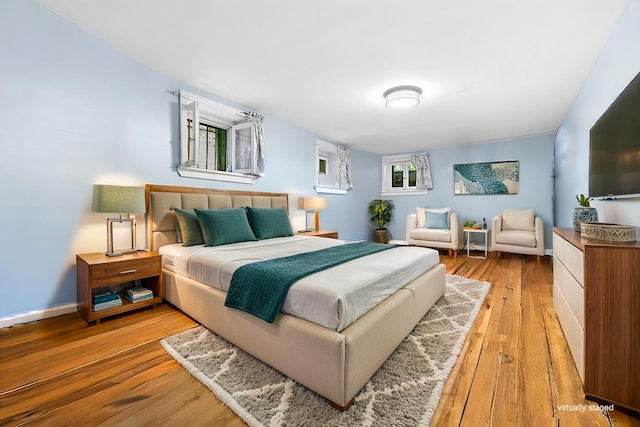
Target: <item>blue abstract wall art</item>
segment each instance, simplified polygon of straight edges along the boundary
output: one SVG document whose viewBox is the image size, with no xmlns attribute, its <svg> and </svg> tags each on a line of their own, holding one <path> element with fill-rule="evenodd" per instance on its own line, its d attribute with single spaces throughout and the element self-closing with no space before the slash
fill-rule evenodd
<svg viewBox="0 0 640 427">
<path fill-rule="evenodd" d="M 454 178 L 454 195 L 503 194 L 517 194 L 519 182 L 519 161 L 502 161 L 500 162 L 487 162 L 479 163 L 453 164 Z"/>
</svg>

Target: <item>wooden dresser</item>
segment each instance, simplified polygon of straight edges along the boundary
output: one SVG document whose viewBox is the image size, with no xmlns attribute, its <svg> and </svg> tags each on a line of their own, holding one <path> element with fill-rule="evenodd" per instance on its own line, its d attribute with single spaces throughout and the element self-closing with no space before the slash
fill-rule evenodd
<svg viewBox="0 0 640 427">
<path fill-rule="evenodd" d="M 583 238 L 572 229 L 553 228 L 553 274 L 554 278 L 553 295 L 554 306 L 583 383 L 586 397 L 614 404 L 640 412 L 640 242 L 628 243 L 612 243 Z"/>
</svg>

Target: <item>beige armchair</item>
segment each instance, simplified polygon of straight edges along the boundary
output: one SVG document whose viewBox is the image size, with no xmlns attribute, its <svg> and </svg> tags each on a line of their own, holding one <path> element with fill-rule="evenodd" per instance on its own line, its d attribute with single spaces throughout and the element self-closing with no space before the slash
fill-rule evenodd
<svg viewBox="0 0 640 427">
<path fill-rule="evenodd" d="M 456 257 L 462 241 L 462 229 L 458 222 L 457 214 L 451 212 L 446 208 L 439 209 L 417 208 L 417 213 L 407 215 L 406 236 L 406 240 L 409 245 L 428 247 L 438 249 L 448 249 L 448 253 L 450 257 Z M 428 217 L 430 211 L 432 216 Z"/>
<path fill-rule="evenodd" d="M 500 215 L 494 217 L 492 223 L 491 237 L 492 245 L 492 250 L 498 252 L 506 252 L 530 255 L 538 255 L 538 262 L 544 254 L 544 227 L 542 219 L 535 216 L 535 209 L 519 210 L 504 209 Z"/>
</svg>

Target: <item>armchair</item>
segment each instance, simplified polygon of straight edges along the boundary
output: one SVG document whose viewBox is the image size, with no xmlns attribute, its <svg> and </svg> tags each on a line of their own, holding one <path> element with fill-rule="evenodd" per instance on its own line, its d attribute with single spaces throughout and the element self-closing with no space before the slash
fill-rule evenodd
<svg viewBox="0 0 640 427">
<path fill-rule="evenodd" d="M 500 252 L 506 252 L 530 255 L 538 255 L 538 262 L 544 254 L 544 227 L 542 219 L 535 216 L 535 209 L 521 210 L 517 210 L 503 209 L 502 215 L 498 215 L 493 218 L 491 235 L 492 249 L 500 254 Z"/>
<path fill-rule="evenodd" d="M 457 214 L 450 212 L 448 208 L 439 209 L 417 208 L 417 212 L 407 216 L 406 235 L 406 240 L 409 245 L 428 247 L 438 249 L 448 249 L 449 257 L 456 257 L 462 241 L 462 229 L 458 222 Z M 432 216 L 428 217 L 431 212 Z"/>
</svg>

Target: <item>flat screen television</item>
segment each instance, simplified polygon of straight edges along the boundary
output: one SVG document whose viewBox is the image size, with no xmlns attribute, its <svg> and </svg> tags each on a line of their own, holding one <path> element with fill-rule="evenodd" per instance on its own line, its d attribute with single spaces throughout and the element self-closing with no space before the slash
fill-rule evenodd
<svg viewBox="0 0 640 427">
<path fill-rule="evenodd" d="M 610 198 L 625 197 L 640 197 L 640 74 L 639 72 L 590 130 L 589 179 L 589 196 Z"/>
</svg>

